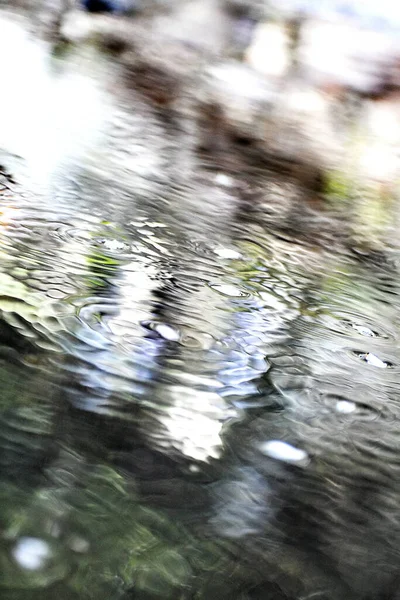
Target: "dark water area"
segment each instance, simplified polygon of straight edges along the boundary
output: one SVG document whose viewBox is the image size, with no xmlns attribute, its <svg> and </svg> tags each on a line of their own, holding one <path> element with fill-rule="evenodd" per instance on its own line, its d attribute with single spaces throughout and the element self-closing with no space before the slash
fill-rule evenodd
<svg viewBox="0 0 400 600">
<path fill-rule="evenodd" d="M 400 599 L 399 544 L 400 540 L 399 253 L 393 240 L 383 251 L 368 253 L 361 244 L 350 245 L 344 233 L 349 221 L 298 199 L 292 183 L 267 170 L 227 171 L 188 152 L 184 135 L 139 96 L 121 85 L 116 65 L 92 48 L 54 52 L 49 43 L 35 40 L 18 17 L 5 14 L 0 19 L 3 83 L 0 99 L 0 482 L 0 596 L 2 600 L 158 600 Z M 372 221 L 371 232 L 383 222 L 396 223 L 395 210 Z M 371 226 L 353 216 L 353 231 Z"/>
</svg>

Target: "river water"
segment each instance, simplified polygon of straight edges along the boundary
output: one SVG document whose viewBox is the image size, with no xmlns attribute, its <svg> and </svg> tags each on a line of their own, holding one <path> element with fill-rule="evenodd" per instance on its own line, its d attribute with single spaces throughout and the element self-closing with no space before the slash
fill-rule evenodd
<svg viewBox="0 0 400 600">
<path fill-rule="evenodd" d="M 230 599 L 247 600 L 397 598 L 400 482 L 399 377 L 399 259 L 396 243 L 369 253 L 363 244 L 340 243 L 346 223 L 310 202 L 301 205 L 292 182 L 261 169 L 247 176 L 190 158 L 175 128 L 134 91 L 121 85 L 117 65 L 93 49 L 56 49 L 34 38 L 22 18 L 3 14 L 0 20 L 0 50 L 3 62 L 0 102 L 0 379 L 2 388 L 0 414 L 0 587 L 2 600 Z M 356 240 L 358 230 L 374 233 L 397 223 L 394 206 L 375 207 L 372 218 L 360 200 L 351 225 Z"/>
</svg>

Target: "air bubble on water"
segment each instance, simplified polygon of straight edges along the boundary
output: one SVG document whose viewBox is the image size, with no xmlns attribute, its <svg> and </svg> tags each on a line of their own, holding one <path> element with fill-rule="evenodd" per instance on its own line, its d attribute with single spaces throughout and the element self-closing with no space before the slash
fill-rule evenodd
<svg viewBox="0 0 400 600">
<path fill-rule="evenodd" d="M 306 466 L 309 462 L 308 454 L 304 450 L 297 448 L 286 442 L 278 440 L 271 440 L 260 445 L 260 449 L 262 453 L 270 457 L 284 462 L 301 466 Z"/>
<path fill-rule="evenodd" d="M 22 537 L 17 542 L 12 552 L 14 558 L 20 566 L 27 570 L 37 570 L 42 568 L 49 558 L 51 553 L 49 544 L 42 539 L 30 537 Z"/>
<path fill-rule="evenodd" d="M 356 409 L 356 405 L 355 403 L 351 401 L 341 400 L 336 403 L 336 411 L 345 414 L 349 414 L 355 411 Z"/>
</svg>

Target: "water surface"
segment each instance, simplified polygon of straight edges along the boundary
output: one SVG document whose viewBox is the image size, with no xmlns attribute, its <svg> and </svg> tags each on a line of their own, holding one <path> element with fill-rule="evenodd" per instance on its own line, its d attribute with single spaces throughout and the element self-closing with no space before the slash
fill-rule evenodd
<svg viewBox="0 0 400 600">
<path fill-rule="evenodd" d="M 0 21 L 4 82 L 0 99 L 1 188 L 0 193 L 0 452 L 1 478 L 0 587 L 3 600 L 63 599 L 190 599 L 377 598 L 381 590 L 394 590 L 398 569 L 400 467 L 398 418 L 399 348 L 398 252 L 393 245 L 377 258 L 332 241 L 339 225 L 325 212 L 299 205 L 292 184 L 271 173 L 235 174 L 190 158 L 173 127 L 134 91 L 121 85 L 117 66 L 91 48 L 55 53 L 49 44 L 34 39 L 23 21 L 3 14 Z"/>
</svg>

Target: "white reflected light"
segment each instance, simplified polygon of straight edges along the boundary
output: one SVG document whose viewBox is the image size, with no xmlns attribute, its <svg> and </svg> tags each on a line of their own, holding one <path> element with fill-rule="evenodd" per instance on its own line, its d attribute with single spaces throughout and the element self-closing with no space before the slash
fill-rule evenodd
<svg viewBox="0 0 400 600">
<path fill-rule="evenodd" d="M 246 54 L 246 58 L 249 64 L 258 71 L 266 75 L 275 76 L 283 76 L 289 67 L 290 61 L 288 39 L 283 27 L 276 24 L 267 23 L 269 24 L 261 23 L 256 29 L 253 41 Z"/>
<path fill-rule="evenodd" d="M 30 175 L 41 184 L 46 182 L 49 175 L 66 159 L 75 159 L 94 141 L 107 110 L 105 98 L 92 79 L 68 68 L 60 68 L 58 72 L 52 72 L 52 57 L 46 44 L 30 38 L 29 34 L 16 23 L 2 17 L 0 21 L 0 53 L 8 58 L 2 64 L 2 81 L 8 84 L 3 85 L 0 97 L 0 146 L 8 151 L 26 160 Z"/>
<path fill-rule="evenodd" d="M 13 556 L 17 563 L 23 568 L 27 570 L 37 570 L 43 567 L 49 558 L 50 556 L 50 546 L 43 540 L 38 538 L 28 537 L 22 537 L 17 542 L 13 550 Z"/>
<path fill-rule="evenodd" d="M 350 414 L 356 410 L 356 405 L 355 403 L 350 401 L 342 400 L 343 401 L 338 401 L 336 404 L 336 411 L 345 414 Z"/>
<path fill-rule="evenodd" d="M 219 458 L 223 445 L 221 434 L 224 422 L 236 414 L 223 400 L 217 393 L 192 389 L 181 386 L 173 386 L 169 389 L 168 400 L 171 404 L 159 419 L 165 428 L 167 441 L 186 456 L 199 461 L 206 461 L 210 458 Z"/>
<path fill-rule="evenodd" d="M 278 440 L 272 440 L 262 444 L 259 449 L 266 455 L 277 460 L 278 460 L 292 464 L 296 464 L 300 466 L 306 466 L 309 462 L 309 458 L 307 453 L 303 450 L 297 448 L 286 442 Z"/>
</svg>

